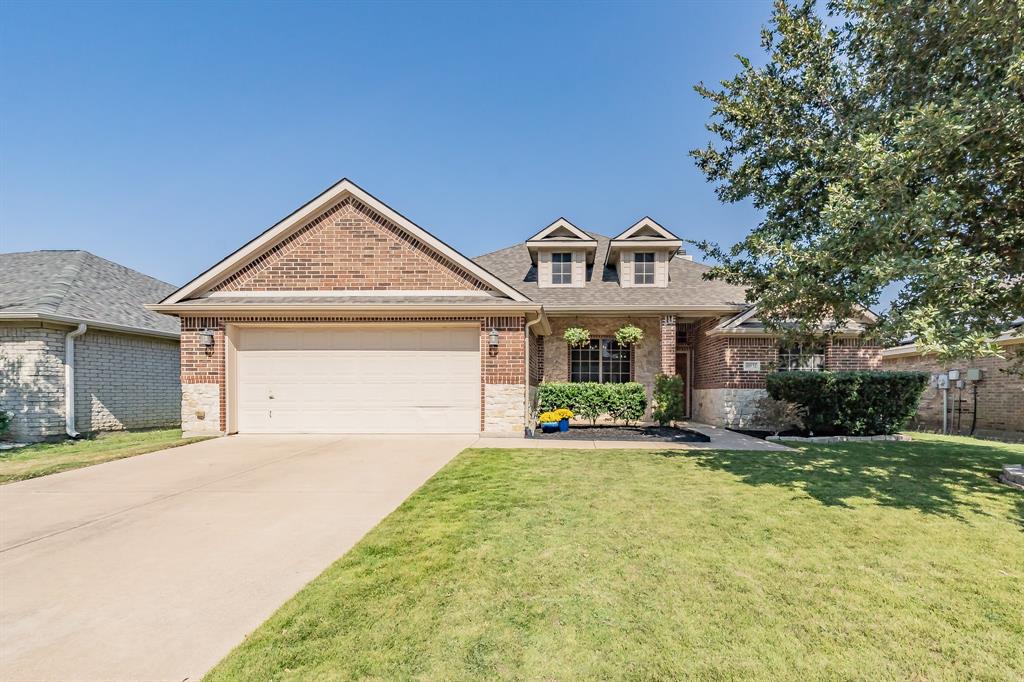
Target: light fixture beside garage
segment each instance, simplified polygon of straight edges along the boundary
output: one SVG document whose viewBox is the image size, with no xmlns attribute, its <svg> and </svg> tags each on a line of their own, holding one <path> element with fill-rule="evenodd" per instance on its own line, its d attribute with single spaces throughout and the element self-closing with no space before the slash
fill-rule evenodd
<svg viewBox="0 0 1024 682">
<path fill-rule="evenodd" d="M 492 327 L 489 333 L 488 339 L 489 341 L 489 346 L 492 348 L 496 348 L 499 344 L 499 333 L 497 329 Z"/>
<path fill-rule="evenodd" d="M 212 347 L 214 344 L 214 335 L 212 329 L 202 329 L 199 333 L 199 342 L 200 346 L 205 347 Z"/>
</svg>

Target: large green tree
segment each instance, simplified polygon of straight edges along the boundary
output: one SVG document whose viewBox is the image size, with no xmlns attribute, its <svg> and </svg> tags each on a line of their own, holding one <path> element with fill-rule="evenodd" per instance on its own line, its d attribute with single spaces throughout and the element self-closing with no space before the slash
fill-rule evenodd
<svg viewBox="0 0 1024 682">
<path fill-rule="evenodd" d="M 709 276 L 746 286 L 768 325 L 806 335 L 878 304 L 883 292 L 898 288 L 891 309 L 883 313 L 877 329 L 889 341 L 911 333 L 925 345 L 949 355 L 967 356 L 992 350 L 984 341 L 1024 314 L 1024 0 L 835 0 L 822 7 L 810 2 L 792 4 L 779 0 L 761 41 L 768 60 L 762 67 L 741 56 L 739 73 L 716 88 L 699 84 L 695 89 L 713 104 L 710 144 L 691 153 L 723 202 L 752 201 L 764 217 L 742 242 L 729 249 L 705 242 L 699 245 L 722 263 Z"/>
</svg>

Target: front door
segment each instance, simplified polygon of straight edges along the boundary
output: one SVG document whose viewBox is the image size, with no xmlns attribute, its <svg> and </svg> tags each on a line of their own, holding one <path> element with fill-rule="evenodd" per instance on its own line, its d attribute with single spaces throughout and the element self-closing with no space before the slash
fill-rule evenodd
<svg viewBox="0 0 1024 682">
<path fill-rule="evenodd" d="M 676 368 L 676 374 L 681 377 L 683 385 L 684 403 L 684 415 L 687 419 L 691 417 L 691 398 L 690 375 L 690 355 L 689 351 L 677 351 L 675 364 Z"/>
</svg>

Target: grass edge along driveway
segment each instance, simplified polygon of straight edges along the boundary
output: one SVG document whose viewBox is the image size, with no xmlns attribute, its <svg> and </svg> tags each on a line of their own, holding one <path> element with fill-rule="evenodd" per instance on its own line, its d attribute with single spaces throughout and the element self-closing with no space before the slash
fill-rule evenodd
<svg viewBox="0 0 1024 682">
<path fill-rule="evenodd" d="M 31 444 L 24 447 L 0 451 L 0 485 L 42 476 L 192 443 L 204 440 L 209 437 L 182 438 L 180 428 L 105 432 L 87 436 L 79 440 Z"/>
<path fill-rule="evenodd" d="M 800 445 L 797 452 L 470 450 L 462 452 L 342 558 L 303 589 L 206 676 L 206 680 L 435 679 L 930 679 L 1016 679 L 1024 652 L 1024 495 L 993 480 L 1002 462 L 1022 459 L 1024 448 L 976 440 L 918 435 L 912 443 L 877 442 Z"/>
</svg>

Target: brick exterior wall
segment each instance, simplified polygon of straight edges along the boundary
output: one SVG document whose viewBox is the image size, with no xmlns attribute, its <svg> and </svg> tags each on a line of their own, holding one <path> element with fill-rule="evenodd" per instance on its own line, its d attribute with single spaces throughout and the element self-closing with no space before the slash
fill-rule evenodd
<svg viewBox="0 0 1024 682">
<path fill-rule="evenodd" d="M 75 395 L 76 429 L 82 432 L 177 426 L 180 422 L 179 344 L 175 340 L 94 330 L 90 330 L 75 340 Z"/>
<path fill-rule="evenodd" d="M 486 290 L 491 289 L 463 269 L 360 202 L 353 199 L 346 199 L 323 213 L 283 241 L 215 286 L 211 291 L 362 290 Z"/>
<path fill-rule="evenodd" d="M 25 325 L 10 324 L 0 325 L 0 410 L 14 412 L 14 417 L 10 425 L 9 436 L 17 441 L 35 441 L 63 435 L 65 431 L 64 408 L 64 367 L 63 362 L 66 328 L 55 328 L 26 323 Z"/>
<path fill-rule="evenodd" d="M 707 332 L 718 324 L 719 320 L 710 318 L 693 324 L 691 334 L 694 357 L 694 387 L 702 389 L 726 388 L 747 389 L 764 388 L 766 376 L 773 372 L 778 360 L 778 340 L 772 337 L 707 335 Z M 826 344 L 826 369 L 836 371 L 881 369 L 881 346 L 856 338 L 837 338 Z M 742 368 L 747 361 L 760 361 L 760 371 L 747 371 Z"/>
<path fill-rule="evenodd" d="M 480 326 L 481 376 L 481 431 L 521 435 L 526 425 L 525 320 L 524 316 L 477 317 L 479 316 L 405 316 L 341 316 L 285 317 L 277 316 L 183 317 L 181 343 L 182 423 L 188 433 L 224 433 L 227 427 L 227 397 L 224 336 L 226 325 L 233 323 L 253 323 L 301 325 L 305 323 L 370 323 L 477 322 Z M 205 329 L 212 330 L 215 344 L 211 347 L 201 347 L 198 334 Z M 498 330 L 499 342 L 498 347 L 490 347 L 490 329 Z"/>
<path fill-rule="evenodd" d="M 178 381 L 179 345 L 175 340 L 90 329 L 75 340 L 75 426 L 80 433 L 177 425 L 180 418 L 180 391 Z M 0 409 L 14 411 L 10 434 L 13 439 L 31 441 L 63 437 L 65 433 L 64 370 L 65 335 L 72 328 L 34 323 L 0 326 Z"/>
<path fill-rule="evenodd" d="M 778 340 L 770 337 L 708 335 L 719 322 L 718 318 L 707 318 L 686 326 L 686 334 L 693 357 L 692 410 L 696 420 L 724 426 L 745 427 L 752 424 L 757 402 L 766 395 L 765 382 L 769 373 L 773 372 L 778 361 Z M 856 338 L 836 338 L 826 344 L 825 368 L 835 371 L 881 369 L 881 347 Z M 744 362 L 757 361 L 761 365 L 757 371 L 744 370 Z"/>
<path fill-rule="evenodd" d="M 661 316 L 660 325 L 660 338 L 659 342 L 661 363 L 660 364 L 660 373 L 671 376 L 675 374 L 676 370 L 676 317 L 672 315 Z"/>
<path fill-rule="evenodd" d="M 983 380 L 977 383 L 977 419 L 975 435 L 1014 441 L 1024 441 L 1024 378 L 1002 371 L 1009 365 L 1005 358 L 989 357 L 972 360 L 942 361 L 936 357 L 915 355 L 883 358 L 882 369 L 896 371 L 922 371 L 931 374 L 947 372 L 951 369 L 959 369 L 963 378 L 970 367 L 983 369 Z M 952 407 L 951 432 L 967 435 L 970 431 L 975 402 L 972 382 L 966 382 L 965 390 L 950 389 L 948 398 Z M 922 395 L 917 414 L 910 427 L 928 431 L 940 430 L 942 422 L 942 390 L 929 385 Z"/>
</svg>

